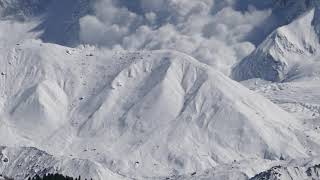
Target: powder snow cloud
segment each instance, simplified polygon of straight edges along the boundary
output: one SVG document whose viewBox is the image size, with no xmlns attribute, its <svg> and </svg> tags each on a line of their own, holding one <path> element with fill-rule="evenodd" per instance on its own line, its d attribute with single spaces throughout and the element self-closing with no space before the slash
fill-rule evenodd
<svg viewBox="0 0 320 180">
<path fill-rule="evenodd" d="M 237 9 L 236 6 L 239 0 L 150 0 L 98 0 L 95 4 L 94 13 L 81 18 L 80 23 L 80 38 L 83 43 L 99 45 L 104 47 L 131 50 L 146 50 L 171 49 L 183 52 L 192 56 L 207 64 L 216 68 L 229 75 L 229 68 L 236 62 L 246 56 L 255 49 L 255 45 L 245 38 L 257 27 L 271 15 L 271 10 L 267 8 L 259 9 L 254 6 L 249 5 L 245 10 Z"/>
</svg>

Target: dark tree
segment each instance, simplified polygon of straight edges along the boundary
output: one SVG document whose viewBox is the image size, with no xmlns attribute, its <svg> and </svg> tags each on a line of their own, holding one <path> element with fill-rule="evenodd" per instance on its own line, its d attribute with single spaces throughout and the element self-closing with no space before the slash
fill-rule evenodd
<svg viewBox="0 0 320 180">
<path fill-rule="evenodd" d="M 68 176 L 64 176 L 60 174 L 56 174 L 58 173 L 54 174 L 48 174 L 44 175 L 41 179 L 41 177 L 37 175 L 35 177 L 31 178 L 29 176 L 28 180 L 81 180 L 81 176 L 78 176 L 80 177 L 74 179 L 74 178 Z M 92 178 L 90 179 L 92 180 Z"/>
</svg>

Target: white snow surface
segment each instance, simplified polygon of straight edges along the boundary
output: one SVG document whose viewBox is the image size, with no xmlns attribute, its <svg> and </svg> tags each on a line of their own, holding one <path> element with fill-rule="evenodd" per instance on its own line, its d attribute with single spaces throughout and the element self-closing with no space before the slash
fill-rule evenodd
<svg viewBox="0 0 320 180">
<path fill-rule="evenodd" d="M 294 81 L 308 79 L 319 79 L 320 72 L 319 69 L 320 65 L 319 60 L 320 55 L 319 50 L 319 37 L 320 15 L 319 17 L 320 10 L 319 8 L 315 8 L 308 11 L 289 24 L 279 28 L 269 35 L 269 37 L 250 55 L 244 59 L 234 67 L 232 75 L 234 79 L 240 81 L 255 78 L 259 78 L 271 81 L 281 82 L 282 81 Z"/>
<path fill-rule="evenodd" d="M 234 66 L 232 73 L 233 80 L 209 66 L 201 63 L 189 55 L 171 50 L 145 51 L 119 51 L 120 47 L 110 49 L 80 44 L 79 35 L 80 28 L 79 21 L 83 16 L 90 14 L 95 1 L 85 0 L 68 0 L 63 3 L 58 0 L 0 0 L 0 179 L 11 177 L 18 180 L 49 173 L 58 173 L 74 177 L 91 178 L 99 180 L 125 180 L 129 179 L 148 180 L 170 179 L 175 180 L 189 179 L 202 180 L 309 180 L 320 179 L 320 60 L 319 46 L 320 34 L 320 13 L 318 0 L 276 0 L 271 7 L 272 15 L 280 20 L 273 21 L 271 16 L 266 32 L 259 30 L 264 24 L 259 25 L 257 32 L 266 33 L 287 19 L 287 25 L 276 28 L 252 53 Z M 248 11 L 255 11 L 263 7 L 264 2 L 255 2 L 250 0 L 230 1 L 220 1 L 221 6 L 228 4 L 256 4 L 258 9 L 248 7 Z M 134 3 L 121 9 L 124 13 Z M 57 45 L 58 44 L 68 45 L 74 48 Z M 226 59 L 229 51 L 224 51 Z M 211 0 L 212 4 L 220 2 Z"/>
<path fill-rule="evenodd" d="M 297 81 L 281 83 L 276 83 L 264 81 L 260 79 L 253 79 L 242 82 L 243 84 L 255 92 L 263 95 L 277 105 L 300 120 L 303 125 L 300 128 L 304 133 L 307 140 L 315 142 L 319 140 L 320 126 L 319 122 L 320 118 L 320 101 L 319 97 L 320 88 L 320 84 L 319 80 L 301 79 Z M 307 180 L 319 179 L 319 167 L 318 154 L 310 150 L 309 153 L 315 155 L 308 159 L 297 159 L 293 161 L 281 163 L 276 163 L 272 165 L 273 167 L 268 169 L 257 175 L 251 179 L 258 180 L 266 179 L 270 180 L 309 179 Z M 311 143 L 305 146 L 311 149 L 319 145 Z"/>
<path fill-rule="evenodd" d="M 1 132 L 0 141 L 2 145 L 15 148 L 9 151 L 14 161 L 16 156 L 30 149 L 18 148 L 32 146 L 51 154 L 55 164 L 59 164 L 57 159 L 65 158 L 68 163 L 57 166 L 65 170 L 58 171 L 73 175 L 82 171 L 75 167 L 89 166 L 93 169 L 85 175 L 99 179 L 105 179 L 109 176 L 123 178 L 134 178 L 138 179 L 164 177 L 203 171 L 222 164 L 249 158 L 261 158 L 275 160 L 282 158 L 288 159 L 308 157 L 319 150 L 316 140 L 307 140 L 301 130 L 302 122 L 287 113 L 263 97 L 249 90 L 206 65 L 200 63 L 187 55 L 171 51 L 131 52 L 111 52 L 107 50 L 90 47 L 69 48 L 33 40 L 0 49 L 0 60 Z M 29 174 L 19 171 L 18 166 L 11 165 L 11 171 L 5 171 L 6 163 L 1 163 L 0 172 L 18 178 Z M 48 164 L 37 161 L 37 165 L 42 167 Z M 81 160 L 67 161 L 70 157 Z M 103 173 L 97 173 L 101 167 Z"/>
</svg>

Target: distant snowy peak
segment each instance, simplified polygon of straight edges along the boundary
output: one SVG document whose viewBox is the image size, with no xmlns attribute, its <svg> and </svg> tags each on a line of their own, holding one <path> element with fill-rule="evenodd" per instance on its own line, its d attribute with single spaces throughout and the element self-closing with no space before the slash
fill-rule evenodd
<svg viewBox="0 0 320 180">
<path fill-rule="evenodd" d="M 301 66 L 315 62 L 315 58 L 320 54 L 318 51 L 320 46 L 319 43 L 319 30 L 320 22 L 319 9 L 315 8 L 304 14 L 288 25 L 279 28 L 270 35 L 267 38 L 252 54 L 245 58 L 238 64 L 234 67 L 232 75 L 234 79 L 239 81 L 254 78 L 260 78 L 271 81 L 281 81 L 290 79 L 297 75 L 298 69 Z"/>
</svg>

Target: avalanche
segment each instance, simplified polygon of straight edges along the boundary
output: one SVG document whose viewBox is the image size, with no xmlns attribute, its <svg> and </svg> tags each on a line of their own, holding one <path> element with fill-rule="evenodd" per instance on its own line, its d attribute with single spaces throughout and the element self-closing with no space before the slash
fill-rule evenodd
<svg viewBox="0 0 320 180">
<path fill-rule="evenodd" d="M 205 0 L 195 2 L 164 0 L 175 7 L 167 11 L 155 1 L 138 1 L 146 7 L 136 7 L 134 3 L 102 1 L 100 10 L 96 1 L 82 0 L 34 0 L 30 1 L 0 0 L 0 178 L 11 177 L 18 180 L 49 173 L 58 173 L 74 177 L 120 180 L 135 179 L 148 180 L 167 179 L 258 180 L 319 179 L 320 127 L 320 106 L 319 15 L 318 0 L 281 0 L 261 2 L 248 0 L 225 1 Z M 90 42 L 96 46 L 81 44 L 83 32 L 89 37 L 98 37 L 99 42 Z M 97 22 L 85 32 L 81 29 L 89 17 Z M 229 72 L 233 64 L 231 79 L 218 70 Z M 111 14 L 104 14 L 106 6 Z M 95 35 L 91 31 L 102 32 Z M 165 49 L 153 51 L 148 49 Z M 237 57 L 239 62 L 234 65 Z M 200 18 L 200 23 L 194 24 Z M 186 54 L 174 50 L 180 50 Z"/>
</svg>

